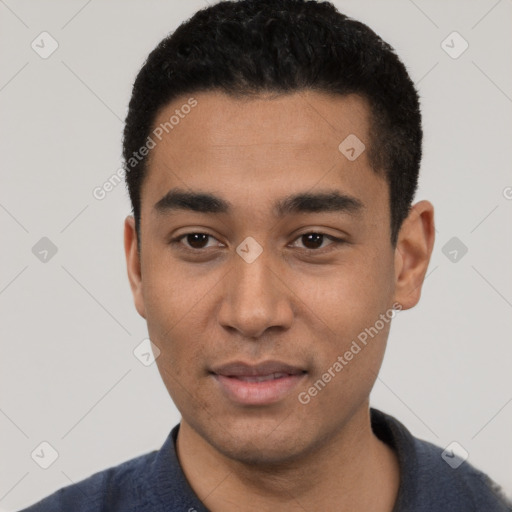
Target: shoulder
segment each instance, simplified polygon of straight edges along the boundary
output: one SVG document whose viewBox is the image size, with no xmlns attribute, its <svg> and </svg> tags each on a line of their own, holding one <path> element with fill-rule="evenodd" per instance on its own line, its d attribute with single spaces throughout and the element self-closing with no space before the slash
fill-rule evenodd
<svg viewBox="0 0 512 512">
<path fill-rule="evenodd" d="M 149 467 L 153 464 L 158 452 L 155 450 L 146 454 L 134 458 L 96 473 L 74 484 L 62 488 L 20 512 L 98 512 L 106 510 L 116 512 L 143 511 L 147 505 L 148 510 L 152 510 L 151 503 L 147 502 L 147 493 L 145 493 L 145 482 Z"/>
<path fill-rule="evenodd" d="M 476 468 L 466 460 L 456 455 L 450 450 L 444 450 L 440 447 L 424 440 L 413 438 L 417 453 L 418 475 L 418 485 L 423 487 L 425 491 L 431 494 L 431 499 L 439 504 L 439 510 L 446 510 L 445 505 L 451 504 L 458 506 L 455 510 L 474 511 L 485 510 L 489 512 L 512 512 L 512 503 L 508 502 L 501 487 L 486 474 Z"/>
<path fill-rule="evenodd" d="M 512 504 L 505 496 L 501 488 L 484 473 L 450 450 L 442 448 L 428 441 L 414 437 L 404 425 L 392 416 L 372 408 L 371 413 L 372 428 L 377 436 L 394 449 L 399 460 L 400 470 L 400 485 L 396 505 L 393 512 L 400 512 L 412 510 L 419 512 L 433 512 L 450 510 L 450 512 L 512 512 Z"/>
</svg>

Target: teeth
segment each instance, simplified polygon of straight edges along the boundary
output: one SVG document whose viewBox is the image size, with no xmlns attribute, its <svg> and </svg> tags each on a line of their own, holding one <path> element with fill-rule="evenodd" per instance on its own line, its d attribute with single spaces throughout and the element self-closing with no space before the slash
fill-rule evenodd
<svg viewBox="0 0 512 512">
<path fill-rule="evenodd" d="M 270 380 L 278 379 L 279 378 L 286 377 L 289 375 L 286 373 L 276 373 L 272 374 L 263 376 L 236 376 L 234 377 L 247 382 L 262 382 Z"/>
</svg>

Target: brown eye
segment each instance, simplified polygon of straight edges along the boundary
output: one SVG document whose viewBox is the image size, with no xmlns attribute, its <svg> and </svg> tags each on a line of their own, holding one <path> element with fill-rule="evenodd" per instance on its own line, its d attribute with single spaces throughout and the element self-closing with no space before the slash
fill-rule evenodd
<svg viewBox="0 0 512 512">
<path fill-rule="evenodd" d="M 191 251 L 200 251 L 208 248 L 213 246 L 207 244 L 211 241 L 217 240 L 211 235 L 206 233 L 196 232 L 191 232 L 179 236 L 169 241 L 169 243 L 176 246 L 177 248 L 186 250 Z"/>
<path fill-rule="evenodd" d="M 343 240 L 327 234 L 318 232 L 308 232 L 310 233 L 305 233 L 299 236 L 294 243 L 295 245 L 299 239 L 303 246 L 298 248 L 303 248 L 307 250 L 315 251 L 319 249 L 322 249 L 339 244 L 344 242 Z M 331 240 L 331 243 L 327 244 L 323 244 L 327 240 Z"/>
<path fill-rule="evenodd" d="M 203 233 L 191 233 L 184 236 L 189 246 L 195 249 L 200 249 L 204 248 L 208 241 L 210 235 Z"/>
<path fill-rule="evenodd" d="M 309 233 L 301 236 L 302 243 L 303 243 L 306 248 L 311 249 L 317 249 L 321 246 L 324 239 L 324 235 L 319 233 Z"/>
</svg>

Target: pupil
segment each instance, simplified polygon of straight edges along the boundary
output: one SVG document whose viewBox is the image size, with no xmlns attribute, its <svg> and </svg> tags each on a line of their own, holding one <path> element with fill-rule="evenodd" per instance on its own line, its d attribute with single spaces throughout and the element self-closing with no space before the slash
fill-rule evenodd
<svg viewBox="0 0 512 512">
<path fill-rule="evenodd" d="M 209 235 L 201 233 L 195 233 L 187 235 L 187 241 L 191 247 L 196 248 L 202 248 L 205 243 L 207 243 L 207 239 Z"/>
<path fill-rule="evenodd" d="M 322 242 L 323 235 L 322 234 L 314 233 L 309 233 L 311 234 L 307 234 L 303 235 L 303 242 L 306 247 L 311 248 L 316 248 L 320 246 L 321 246 Z M 313 247 L 308 246 L 309 245 L 307 244 L 311 242 L 313 243 Z"/>
</svg>

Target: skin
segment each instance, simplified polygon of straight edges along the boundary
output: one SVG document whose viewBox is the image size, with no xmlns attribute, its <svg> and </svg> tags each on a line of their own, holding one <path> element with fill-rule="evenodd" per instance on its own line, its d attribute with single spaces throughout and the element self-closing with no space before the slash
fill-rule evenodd
<svg viewBox="0 0 512 512">
<path fill-rule="evenodd" d="M 396 454 L 371 432 L 368 398 L 382 363 L 389 331 L 389 323 L 306 405 L 298 401 L 298 393 L 309 389 L 349 348 L 353 340 L 397 303 L 405 310 L 417 304 L 434 243 L 433 206 L 427 201 L 416 202 L 401 229 L 396 247 L 391 246 L 389 196 L 386 180 L 371 168 L 367 150 L 351 162 L 337 148 L 349 134 L 354 134 L 369 147 L 369 109 L 364 99 L 356 95 L 341 97 L 310 91 L 239 99 L 215 91 L 195 94 L 198 105 L 152 150 L 141 196 L 141 253 L 137 252 L 137 237 L 132 216 L 125 219 L 125 247 L 129 279 L 137 311 L 146 319 L 151 340 L 161 351 L 156 364 L 169 393 L 182 416 L 177 443 L 178 456 L 189 483 L 211 511 L 261 511 L 280 507 L 285 510 L 391 511 L 398 492 L 399 470 Z M 215 365 L 242 360 L 253 364 L 273 358 L 307 370 L 306 376 L 284 399 L 272 404 L 256 406 L 239 405 L 225 397 L 209 371 Z M 355 197 L 365 206 L 358 212 L 302 212 L 276 218 L 271 204 L 289 194 L 333 190 Z M 157 212 L 153 206 L 173 187 L 215 194 L 233 204 L 231 212 L 217 214 L 186 211 Z M 236 253 L 236 247 L 250 235 L 264 250 L 250 265 Z M 154 126 L 167 120 L 189 97 L 170 102 L 159 114 Z M 187 237 L 172 245 L 169 239 L 188 233 L 205 233 L 212 236 L 193 246 Z M 302 236 L 307 233 L 324 233 L 346 241 L 336 245 L 326 236 L 315 246 Z"/>
</svg>

